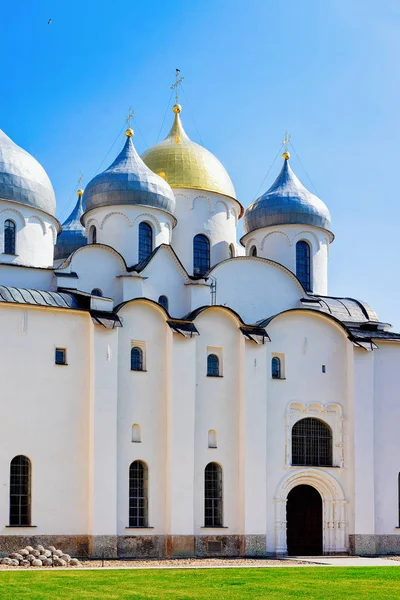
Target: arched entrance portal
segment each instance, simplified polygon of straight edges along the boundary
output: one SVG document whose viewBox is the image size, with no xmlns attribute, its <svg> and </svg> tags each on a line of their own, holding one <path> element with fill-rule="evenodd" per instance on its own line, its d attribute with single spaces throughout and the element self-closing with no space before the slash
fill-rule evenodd
<svg viewBox="0 0 400 600">
<path fill-rule="evenodd" d="M 289 555 L 306 556 L 315 555 L 322 555 L 323 549 L 322 498 L 318 491 L 313 487 L 309 485 L 298 485 L 291 490 L 287 497 L 287 549 Z"/>
</svg>

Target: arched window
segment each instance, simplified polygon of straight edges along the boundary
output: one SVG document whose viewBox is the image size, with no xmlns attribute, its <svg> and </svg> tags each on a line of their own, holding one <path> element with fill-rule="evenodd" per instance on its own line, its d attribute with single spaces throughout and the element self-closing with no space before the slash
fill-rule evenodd
<svg viewBox="0 0 400 600">
<path fill-rule="evenodd" d="M 92 297 L 93 296 L 102 297 L 103 295 L 102 291 L 98 288 L 94 288 L 91 292 Z"/>
<path fill-rule="evenodd" d="M 296 243 L 296 274 L 303 286 L 306 291 L 311 291 L 311 277 L 310 254 L 310 246 L 306 241 L 302 240 Z"/>
<path fill-rule="evenodd" d="M 296 422 L 292 429 L 292 465 L 325 466 L 332 466 L 332 433 L 330 427 L 320 420 L 313 418 L 305 418 Z"/>
<path fill-rule="evenodd" d="M 129 527 L 148 527 L 148 469 L 146 464 L 141 461 L 135 461 L 131 463 L 129 470 Z"/>
<path fill-rule="evenodd" d="M 138 371 L 142 371 L 143 369 L 143 352 L 141 348 L 136 346 L 131 349 L 131 370 Z"/>
<path fill-rule="evenodd" d="M 19 526 L 27 526 L 31 524 L 31 465 L 30 460 L 26 457 L 21 455 L 13 458 L 10 464 L 10 525 Z"/>
<path fill-rule="evenodd" d="M 215 430 L 209 430 L 208 433 L 208 447 L 211 448 L 217 448 L 217 435 Z"/>
<path fill-rule="evenodd" d="M 97 242 L 97 230 L 95 226 L 93 224 L 90 228 L 89 233 L 89 243 L 92 244 L 96 244 Z"/>
<path fill-rule="evenodd" d="M 275 379 L 280 379 L 281 377 L 281 362 L 279 358 L 275 356 L 275 357 L 272 358 L 271 364 L 272 378 Z"/>
<path fill-rule="evenodd" d="M 207 376 L 212 377 L 216 377 L 220 376 L 219 363 L 219 357 L 214 354 L 209 354 L 207 358 Z"/>
<path fill-rule="evenodd" d="M 153 234 L 151 226 L 145 222 L 141 222 L 139 225 L 139 242 L 138 261 L 141 262 L 147 258 L 151 253 L 153 249 Z"/>
<path fill-rule="evenodd" d="M 158 300 L 158 302 L 168 313 L 169 308 L 169 304 L 168 297 L 164 295 L 161 295 Z"/>
<path fill-rule="evenodd" d="M 233 243 L 231 243 L 229 247 L 229 252 L 230 258 L 234 258 L 236 253 L 235 251 L 235 247 Z"/>
<path fill-rule="evenodd" d="M 137 443 L 141 442 L 141 434 L 140 425 L 138 424 L 134 424 L 132 427 L 132 442 L 136 442 Z"/>
<path fill-rule="evenodd" d="M 210 268 L 210 243 L 208 239 L 205 235 L 199 234 L 194 237 L 193 244 L 193 269 L 194 275 L 204 275 Z"/>
<path fill-rule="evenodd" d="M 250 250 L 250 256 L 255 257 L 257 257 L 257 250 L 256 246 L 252 246 Z"/>
<path fill-rule="evenodd" d="M 16 226 L 13 220 L 6 220 L 4 224 L 4 253 L 6 254 L 15 255 L 16 239 Z"/>
<path fill-rule="evenodd" d="M 216 463 L 209 463 L 205 469 L 205 527 L 223 527 L 223 498 L 222 475 L 222 467 Z"/>
</svg>

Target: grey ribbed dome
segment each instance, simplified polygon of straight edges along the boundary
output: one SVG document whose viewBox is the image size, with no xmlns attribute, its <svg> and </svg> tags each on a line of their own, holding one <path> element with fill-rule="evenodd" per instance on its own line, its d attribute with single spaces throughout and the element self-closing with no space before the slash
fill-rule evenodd
<svg viewBox="0 0 400 600">
<path fill-rule="evenodd" d="M 325 204 L 320 199 L 305 188 L 290 168 L 289 162 L 286 158 L 280 173 L 270 189 L 251 204 L 245 212 L 244 221 L 244 234 L 266 227 L 285 224 L 299 224 L 310 225 L 330 230 L 331 220 L 329 211 Z"/>
<path fill-rule="evenodd" d="M 0 129 L 0 200 L 8 200 L 37 208 L 53 216 L 55 215 L 56 207 L 56 203 L 54 191 L 51 183 L 44 169 L 36 159 L 16 144 Z"/>
<path fill-rule="evenodd" d="M 94 177 L 86 187 L 83 198 L 83 212 L 102 206 L 123 205 L 142 205 L 157 208 L 173 214 L 175 209 L 175 199 L 172 190 L 166 181 L 151 171 L 144 163 L 136 151 L 131 137 L 128 137 L 122 151 L 108 169 Z"/>
<path fill-rule="evenodd" d="M 85 229 L 82 225 L 80 219 L 83 213 L 82 204 L 82 196 L 79 195 L 78 200 L 73 210 L 62 226 L 62 231 L 58 236 L 54 251 L 54 260 L 70 257 L 69 256 L 77 249 L 87 244 L 87 239 L 85 235 Z"/>
</svg>

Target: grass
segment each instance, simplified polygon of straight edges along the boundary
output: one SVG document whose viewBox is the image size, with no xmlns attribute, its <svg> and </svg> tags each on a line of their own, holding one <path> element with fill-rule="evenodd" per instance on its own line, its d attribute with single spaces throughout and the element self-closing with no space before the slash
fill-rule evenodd
<svg viewBox="0 0 400 600">
<path fill-rule="evenodd" d="M 169 599 L 178 600 L 249 599 L 253 600 L 262 599 L 275 600 L 279 599 L 334 600 L 400 599 L 400 567 L 351 567 L 316 567 L 280 568 L 262 568 L 143 570 L 116 570 L 32 571 L 17 572 L 13 571 L 0 571 L 0 600 L 69 600 L 84 599 L 105 600 Z"/>
</svg>

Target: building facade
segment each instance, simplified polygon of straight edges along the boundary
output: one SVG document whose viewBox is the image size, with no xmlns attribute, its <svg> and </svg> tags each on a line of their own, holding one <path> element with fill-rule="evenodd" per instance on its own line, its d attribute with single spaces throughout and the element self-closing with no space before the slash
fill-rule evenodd
<svg viewBox="0 0 400 600">
<path fill-rule="evenodd" d="M 174 105 L 174 123 L 166 139 L 139 156 L 128 128 L 124 147 L 111 166 L 79 191 L 76 207 L 62 227 L 55 217 L 55 195 L 45 171 L 35 160 L 0 131 L 0 311 L 2 391 L 0 474 L 0 551 L 5 552 L 31 542 L 54 543 L 75 554 L 112 557 L 247 556 L 399 552 L 399 440 L 396 427 L 400 416 L 400 337 L 363 301 L 328 296 L 328 256 L 332 238 L 330 213 L 324 203 L 305 188 L 292 171 L 287 151 L 275 183 L 244 211 L 227 172 L 215 156 L 189 139 L 180 120 L 181 105 Z M 238 221 L 244 215 L 244 234 L 238 244 L 236 236 Z"/>
</svg>

